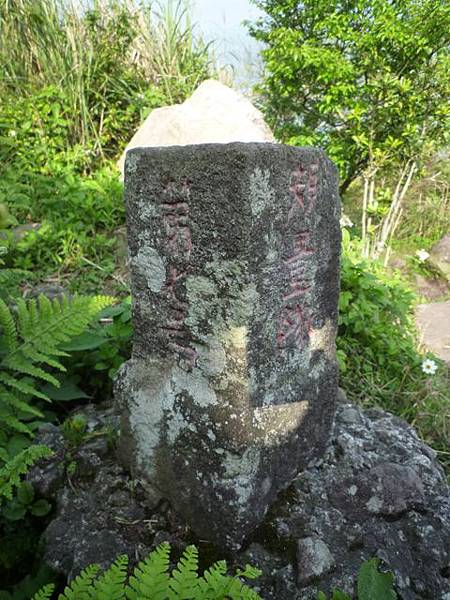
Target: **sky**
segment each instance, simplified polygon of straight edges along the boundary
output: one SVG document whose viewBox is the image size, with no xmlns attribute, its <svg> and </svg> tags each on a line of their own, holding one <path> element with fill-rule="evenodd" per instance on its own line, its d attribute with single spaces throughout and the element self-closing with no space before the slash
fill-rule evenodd
<svg viewBox="0 0 450 600">
<path fill-rule="evenodd" d="M 207 41 L 214 40 L 215 53 L 220 64 L 232 64 L 237 80 L 256 79 L 258 66 L 258 44 L 249 36 L 246 28 L 242 23 L 244 19 L 255 20 L 262 13 L 248 0 L 191 0 L 193 19 L 202 35 Z"/>
</svg>

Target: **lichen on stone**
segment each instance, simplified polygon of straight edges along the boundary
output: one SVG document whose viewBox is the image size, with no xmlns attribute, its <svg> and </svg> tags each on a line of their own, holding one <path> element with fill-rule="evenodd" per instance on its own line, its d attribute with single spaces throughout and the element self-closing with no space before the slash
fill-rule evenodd
<svg viewBox="0 0 450 600">
<path fill-rule="evenodd" d="M 266 208 L 272 206 L 274 201 L 275 195 L 274 191 L 270 184 L 270 171 L 267 169 L 262 169 L 257 166 L 250 176 L 250 200 L 252 213 L 258 218 Z"/>
<path fill-rule="evenodd" d="M 186 281 L 186 286 L 189 311 L 185 322 L 194 336 L 201 338 L 204 332 L 211 332 L 215 335 L 219 336 L 231 328 L 246 325 L 258 301 L 258 296 L 255 285 L 247 281 L 245 264 L 239 261 L 217 260 L 205 264 L 205 275 L 189 276 Z"/>
</svg>

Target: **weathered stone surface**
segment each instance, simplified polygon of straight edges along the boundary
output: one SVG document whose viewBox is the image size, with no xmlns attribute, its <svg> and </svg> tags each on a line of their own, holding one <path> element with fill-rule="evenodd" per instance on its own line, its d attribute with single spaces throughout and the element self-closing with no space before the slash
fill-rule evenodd
<svg viewBox="0 0 450 600">
<path fill-rule="evenodd" d="M 268 144 L 234 144 L 132 150 L 128 155 L 126 173 L 126 206 L 131 265 L 135 335 L 132 359 L 120 370 L 115 392 L 123 414 L 122 449 L 127 461 L 155 498 L 166 497 L 201 537 L 232 547 L 242 542 L 263 517 L 273 499 L 309 461 L 323 452 L 333 419 L 337 389 L 337 373 L 334 342 L 337 314 L 340 228 L 335 168 L 320 151 Z"/>
<path fill-rule="evenodd" d="M 450 282 L 450 233 L 448 233 L 437 243 L 433 246 L 430 252 L 429 262 L 437 269 L 448 282 Z"/>
<path fill-rule="evenodd" d="M 297 547 L 297 557 L 299 569 L 298 574 L 298 586 L 303 587 L 307 584 L 332 571 L 335 566 L 335 561 L 327 545 L 319 538 L 312 536 L 298 540 Z"/>
<path fill-rule="evenodd" d="M 426 301 L 431 302 L 438 301 L 446 297 L 449 291 L 449 286 L 447 282 L 440 278 L 426 278 L 420 275 L 416 275 L 415 280 L 415 287 L 418 295 L 424 297 Z"/>
<path fill-rule="evenodd" d="M 215 80 L 207 80 L 200 84 L 191 97 L 181 104 L 158 108 L 153 110 L 132 138 L 119 161 L 118 166 L 123 174 L 126 152 L 133 148 L 212 143 L 247 142 L 275 142 L 274 137 L 259 110 L 255 108 L 251 102 L 235 90 Z"/>
<path fill-rule="evenodd" d="M 277 575 L 264 572 L 267 599 L 314 600 L 319 589 L 329 594 L 334 587 L 351 595 L 355 593 L 356 574 L 363 561 L 375 557 L 382 559 L 384 568 L 394 573 L 397 593 L 402 600 L 446 599 L 450 593 L 448 570 L 450 562 L 450 495 L 445 476 L 431 449 L 419 440 L 413 429 L 401 420 L 383 411 L 372 409 L 365 411 L 346 403 L 339 405 L 332 440 L 322 459 L 311 465 L 296 478 L 287 494 L 272 509 L 261 534 L 275 547 L 281 549 L 288 563 Z M 295 573 L 289 566 L 295 545 L 297 549 L 297 591 L 288 595 L 279 595 L 279 589 L 292 590 Z"/>
<path fill-rule="evenodd" d="M 419 332 L 420 340 L 427 349 L 436 354 L 436 356 L 450 365 L 450 301 L 444 301 L 418 305 L 415 314 L 417 327 Z"/>
<path fill-rule="evenodd" d="M 133 487 L 129 476 L 114 458 L 107 441 L 107 432 L 109 428 L 118 429 L 118 417 L 114 416 L 111 409 L 99 410 L 89 405 L 82 414 L 87 420 L 87 433 L 92 433 L 94 437 L 87 436 L 78 448 L 69 448 L 59 428 L 47 424 L 39 430 L 36 441 L 50 447 L 54 453 L 53 457 L 41 462 L 30 471 L 27 478 L 34 486 L 38 495 L 46 497 L 56 506 L 55 516 L 43 534 L 45 549 L 43 558 L 50 567 L 71 579 L 90 563 L 98 563 L 105 569 L 121 554 L 127 553 L 132 559 L 143 559 L 150 550 L 151 529 L 147 521 L 151 514 L 142 502 L 142 491 Z"/>
<path fill-rule="evenodd" d="M 26 478 L 28 482 L 32 484 L 38 496 L 41 496 L 48 499 L 53 497 L 61 486 L 64 479 L 65 472 L 64 465 L 64 438 L 59 428 L 53 424 L 47 423 L 40 427 L 38 438 L 39 443 L 49 448 L 53 451 L 53 456 L 46 460 L 41 461 L 28 472 Z"/>
<path fill-rule="evenodd" d="M 364 411 L 350 404 L 338 404 L 334 431 L 325 455 L 305 469 L 279 498 L 245 550 L 228 556 L 230 566 L 249 563 L 260 567 L 264 573 L 253 584 L 264 600 L 315 600 L 318 589 L 330 594 L 334 586 L 352 595 L 355 588 L 356 574 L 363 560 L 378 556 L 383 560 L 383 567 L 394 572 L 396 590 L 400 600 L 447 600 L 450 596 L 450 502 L 448 484 L 432 450 L 420 441 L 412 429 L 399 419 L 379 410 Z M 164 501 L 154 511 L 146 507 L 140 487 L 117 465 L 110 451 L 105 457 L 99 445 L 93 443 L 112 421 L 108 412 L 90 407 L 87 413 L 95 438 L 84 441 L 76 451 L 70 450 L 70 460 L 79 463 L 78 456 L 98 453 L 101 460 L 95 471 L 78 466 L 73 474 L 58 478 L 49 497 L 55 505 L 53 520 L 44 534 L 46 560 L 59 571 L 72 577 L 93 560 L 107 567 L 121 551 L 129 553 L 132 562 L 143 558 L 149 550 L 163 541 L 169 541 L 178 553 L 189 543 L 197 543 L 204 565 L 225 557 L 223 546 L 213 548 L 194 536 L 180 517 Z M 39 440 L 51 444 L 57 454 L 45 464 L 54 472 L 65 456 L 62 437 L 55 427 L 51 435 L 43 431 Z M 331 555 L 333 560 L 321 560 L 322 569 L 317 574 L 317 552 L 302 552 L 306 539 L 324 557 Z M 374 512 L 366 502 L 376 495 L 383 500 Z M 408 490 L 400 489 L 406 480 Z M 398 472 L 401 481 L 393 481 Z"/>
</svg>

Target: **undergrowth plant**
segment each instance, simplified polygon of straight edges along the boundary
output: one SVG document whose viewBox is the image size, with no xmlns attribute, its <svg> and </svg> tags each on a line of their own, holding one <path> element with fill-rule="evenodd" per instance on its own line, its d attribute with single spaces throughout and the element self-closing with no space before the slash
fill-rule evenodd
<svg viewBox="0 0 450 600">
<path fill-rule="evenodd" d="M 48 451 L 40 446 L 28 448 L 24 447 L 20 453 L 16 450 L 22 444 L 27 445 L 27 439 L 31 439 L 34 431 L 45 418 L 40 404 L 51 401 L 43 389 L 43 385 L 48 384 L 57 388 L 61 384 L 53 373 L 66 371 L 60 359 L 68 354 L 59 347 L 84 331 L 91 320 L 104 308 L 112 303 L 112 299 L 104 296 L 86 297 L 76 296 L 70 299 L 66 298 L 50 300 L 44 296 L 40 296 L 38 300 L 32 299 L 28 301 L 17 299 L 15 312 L 0 298 L 0 461 L 4 463 L 0 470 L 0 498 L 11 499 L 13 487 L 18 485 L 21 475 L 38 459 L 48 455 Z"/>
<path fill-rule="evenodd" d="M 417 336 L 414 325 L 413 315 L 415 296 L 398 275 L 390 275 L 377 261 L 369 261 L 361 257 L 361 241 L 357 238 L 351 239 L 348 231 L 344 229 L 341 280 L 340 310 L 337 344 L 341 384 L 350 400 L 365 405 L 377 405 L 404 418 L 417 428 L 419 434 L 435 448 L 444 462 L 448 462 L 448 435 L 449 431 L 450 399 L 448 392 L 448 368 L 434 357 L 419 353 Z M 439 365 L 435 375 L 428 375 L 422 371 L 423 360 L 429 356 Z"/>
<path fill-rule="evenodd" d="M 128 577 L 128 559 L 125 555 L 118 558 L 108 570 L 99 576 L 100 569 L 98 565 L 90 565 L 58 596 L 58 600 L 137 600 L 226 600 L 260 600 L 260 596 L 243 582 L 244 579 L 254 579 L 260 575 L 260 571 L 248 565 L 242 570 L 238 570 L 234 576 L 227 575 L 227 566 L 225 561 L 217 562 L 200 577 L 198 573 L 198 549 L 194 546 L 187 546 L 175 569 L 171 573 L 169 569 L 170 557 L 170 545 L 164 542 L 146 558 L 137 565 L 130 577 Z M 45 586 L 33 596 L 33 600 L 50 600 L 53 596 L 54 586 L 50 584 Z"/>
<path fill-rule="evenodd" d="M 379 559 L 376 558 L 365 561 L 361 566 L 358 574 L 357 585 L 357 596 L 358 600 L 397 600 L 397 595 L 393 587 L 394 579 L 392 573 L 386 573 L 380 572 L 378 568 L 380 563 Z M 350 596 L 339 590 L 334 590 L 328 600 L 352 600 Z M 322 591 L 317 596 L 317 600 L 327 600 L 327 597 Z"/>
<path fill-rule="evenodd" d="M 64 284 L 68 273 L 77 273 L 75 291 L 82 293 L 91 293 L 101 285 L 102 280 L 113 277 L 116 264 L 116 253 L 117 237 L 114 232 L 124 221 L 124 212 L 122 198 L 123 186 L 118 180 L 117 173 L 110 167 L 105 167 L 91 176 L 82 176 L 65 167 L 52 174 L 37 173 L 29 166 L 21 168 L 17 165 L 5 173 L 0 183 L 0 198 L 10 209 L 18 223 L 35 223 L 36 227 L 17 233 L 5 231 L 4 242 L 8 252 L 4 259 L 6 267 L 31 271 L 41 278 L 56 276 Z M 125 284 L 116 286 L 125 290 Z M 69 280 L 69 289 L 74 287 Z"/>
<path fill-rule="evenodd" d="M 41 118 L 29 123 L 31 131 L 39 124 L 43 131 L 48 125 L 68 131 L 65 143 L 71 147 L 84 146 L 96 159 L 113 158 L 130 138 L 142 117 L 142 110 L 182 100 L 193 91 L 200 81 L 206 78 L 213 72 L 207 46 L 194 33 L 183 2 L 167 2 L 167 6 L 158 13 L 152 4 L 129 0 L 95 0 L 89 3 L 76 3 L 69 0 L 0 0 L 0 88 L 2 99 L 22 97 L 32 99 L 38 90 L 52 89 L 62 97 L 61 111 L 49 106 L 50 114 L 41 113 Z M 50 148 L 61 139 L 57 134 Z"/>
</svg>

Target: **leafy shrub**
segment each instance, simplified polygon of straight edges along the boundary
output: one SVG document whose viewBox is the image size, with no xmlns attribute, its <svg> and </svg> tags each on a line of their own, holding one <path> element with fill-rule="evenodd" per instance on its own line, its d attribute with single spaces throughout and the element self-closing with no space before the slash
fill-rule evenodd
<svg viewBox="0 0 450 600">
<path fill-rule="evenodd" d="M 76 280 L 76 292 L 88 292 L 97 287 L 100 280 L 111 276 L 115 268 L 115 254 L 116 238 L 112 232 L 125 221 L 122 197 L 123 188 L 113 168 L 105 168 L 88 177 L 79 175 L 66 168 L 53 176 L 14 168 L 10 168 L 0 180 L 0 201 L 7 206 L 18 223 L 37 223 L 36 228 L 16 234 L 8 233 L 4 242 L 9 252 L 4 259 L 6 267 L 36 272 L 42 278 L 58 271 L 61 277 L 70 270 L 85 274 L 82 284 Z"/>
<path fill-rule="evenodd" d="M 8 104 L 19 107 L 18 122 L 29 130 L 32 138 L 37 129 L 49 130 L 49 150 L 62 143 L 72 148 L 83 147 L 89 151 L 94 162 L 115 157 L 136 128 L 144 110 L 183 99 L 192 92 L 201 80 L 207 78 L 212 70 L 207 45 L 193 35 L 191 23 L 180 1 L 177 5 L 169 4 L 167 10 L 158 15 L 152 8 L 127 0 L 108 0 L 81 7 L 65 0 L 18 0 L 0 3 L 0 96 L 6 100 L 0 106 L 0 116 Z M 19 110 L 28 102 L 28 111 Z M 26 113 L 36 118 L 23 118 Z M 48 104 L 44 98 L 50 94 Z M 36 100 L 36 110 L 31 109 Z"/>
<path fill-rule="evenodd" d="M 35 522 L 51 510 L 47 500 L 35 498 L 33 488 L 21 479 L 34 463 L 51 455 L 51 451 L 43 445 L 31 445 L 34 430 L 50 416 L 44 407 L 50 400 L 47 389 L 57 389 L 61 382 L 54 374 L 65 372 L 61 359 L 69 355 L 60 346 L 82 333 L 90 322 L 112 299 L 105 297 L 77 297 L 51 301 L 42 296 L 37 301 L 16 299 L 13 310 L 0 298 L 0 526 L 4 543 L 0 551 L 0 578 L 4 586 L 29 572 L 31 563 L 36 556 L 36 548 L 39 536 L 39 526 Z M 21 521 L 18 527 L 15 521 Z"/>
<path fill-rule="evenodd" d="M 340 314 L 338 344 L 338 349 L 344 380 L 348 385 L 347 389 L 353 396 L 367 393 L 358 378 L 366 376 L 376 382 L 379 378 L 378 390 L 382 401 L 384 393 L 390 394 L 395 390 L 398 382 L 402 380 L 405 367 L 414 369 L 420 365 L 420 359 L 415 348 L 415 340 L 412 318 L 413 293 L 407 289 L 398 277 L 388 277 L 384 270 L 375 263 L 362 259 L 358 241 L 350 239 L 348 232 L 343 230 L 343 255 L 341 271 L 341 293 L 339 303 Z M 347 372 L 350 379 L 346 379 Z M 390 381 L 394 387 L 389 386 Z"/>
<path fill-rule="evenodd" d="M 83 382 L 83 391 L 91 397 L 98 398 L 111 397 L 113 379 L 118 369 L 124 361 L 130 358 L 132 337 L 133 330 L 131 320 L 131 296 L 117 304 L 106 308 L 100 313 L 98 321 L 92 324 L 88 330 L 65 345 L 64 349 L 70 353 L 70 360 L 67 364 L 68 381 Z M 61 388 L 55 391 L 58 395 L 58 399 L 74 399 L 74 396 L 61 398 Z"/>
<path fill-rule="evenodd" d="M 146 599 L 159 600 L 191 599 L 196 600 L 224 600 L 228 598 L 235 600 L 257 600 L 261 597 L 254 591 L 243 583 L 242 579 L 255 579 L 261 572 L 249 565 L 243 570 L 238 570 L 234 577 L 226 575 L 227 567 L 225 561 L 218 561 L 199 578 L 198 571 L 198 551 L 195 546 L 187 547 L 174 570 L 169 574 L 170 544 L 163 543 L 135 568 L 131 577 L 127 577 L 128 557 L 120 556 L 113 565 L 99 577 L 99 566 L 89 565 L 65 590 L 63 594 L 58 596 L 59 600 L 73 600 L 84 597 L 94 600 L 142 600 Z M 49 600 L 52 596 L 55 587 L 50 583 L 33 596 L 33 600 Z"/>
<path fill-rule="evenodd" d="M 414 425 L 422 436 L 442 455 L 443 461 L 448 455 L 448 416 L 450 409 L 450 398 L 448 394 L 448 369 L 435 358 L 439 366 L 438 373 L 431 377 L 422 372 L 421 366 L 424 356 L 418 353 L 416 334 L 413 321 L 414 295 L 397 275 L 391 276 L 379 263 L 361 258 L 360 243 L 359 239 L 350 239 L 348 231 L 344 230 L 341 281 L 340 309 L 337 350 L 341 374 L 341 383 L 350 400 L 369 405 L 377 405 L 404 418 Z"/>
</svg>

